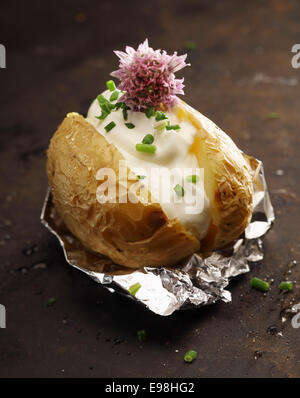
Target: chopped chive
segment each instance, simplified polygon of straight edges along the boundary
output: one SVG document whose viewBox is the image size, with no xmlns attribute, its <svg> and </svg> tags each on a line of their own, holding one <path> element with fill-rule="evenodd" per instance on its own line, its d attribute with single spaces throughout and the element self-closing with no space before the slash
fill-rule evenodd
<svg viewBox="0 0 300 398">
<path fill-rule="evenodd" d="M 179 130 L 181 128 L 180 125 L 176 124 L 177 125 L 166 125 L 166 129 L 169 130 Z"/>
<path fill-rule="evenodd" d="M 156 151 L 156 146 L 154 145 L 149 144 L 145 144 L 141 143 L 143 144 L 136 144 L 136 150 L 140 152 L 146 152 L 144 153 L 154 154 Z"/>
<path fill-rule="evenodd" d="M 177 184 L 174 188 L 174 190 L 177 195 L 177 196 L 182 197 L 184 196 L 184 189 L 181 185 Z"/>
<path fill-rule="evenodd" d="M 279 115 L 275 112 L 271 112 L 268 114 L 268 118 L 271 119 L 275 119 L 279 118 Z"/>
<path fill-rule="evenodd" d="M 116 101 L 118 99 L 119 93 L 116 89 L 111 95 L 110 97 L 110 101 Z"/>
<path fill-rule="evenodd" d="M 293 287 L 293 283 L 290 281 L 282 281 L 279 286 L 280 290 L 283 290 L 292 291 Z"/>
<path fill-rule="evenodd" d="M 196 183 L 199 181 L 199 176 L 195 175 L 190 175 L 186 177 L 186 180 L 187 182 Z"/>
<path fill-rule="evenodd" d="M 135 126 L 133 123 L 125 123 L 125 124 L 128 129 L 132 129 L 136 127 Z"/>
<path fill-rule="evenodd" d="M 104 120 L 109 114 L 111 112 L 108 113 L 102 110 L 102 112 L 100 116 L 96 116 L 96 118 L 100 120 Z"/>
<path fill-rule="evenodd" d="M 100 105 L 101 104 L 107 102 L 106 98 L 101 94 L 100 93 L 97 97 L 97 99 Z"/>
<path fill-rule="evenodd" d="M 186 40 L 184 44 L 184 48 L 187 50 L 191 50 L 195 49 L 196 45 L 194 41 L 190 40 Z"/>
<path fill-rule="evenodd" d="M 152 134 L 148 134 L 143 138 L 142 143 L 145 144 L 152 144 L 154 142 L 154 138 Z"/>
<path fill-rule="evenodd" d="M 56 298 L 53 297 L 49 299 L 47 303 L 48 306 L 51 306 L 52 305 L 57 301 Z"/>
<path fill-rule="evenodd" d="M 110 80 L 106 82 L 106 85 L 109 90 L 112 91 L 116 90 L 116 88 L 115 84 L 113 80 Z"/>
<path fill-rule="evenodd" d="M 145 112 L 146 116 L 148 117 L 146 118 L 149 118 L 155 115 L 155 108 L 153 107 L 148 108 Z"/>
<path fill-rule="evenodd" d="M 123 105 L 125 103 L 121 102 L 119 102 L 115 104 L 115 108 L 116 110 L 120 109 Z"/>
<path fill-rule="evenodd" d="M 164 112 L 160 111 L 156 111 L 155 114 L 155 119 L 156 121 L 160 121 L 165 119 L 169 119 L 168 118 Z"/>
<path fill-rule="evenodd" d="M 97 118 L 100 120 L 103 120 L 110 114 L 111 110 L 115 108 L 115 105 L 112 104 L 101 94 L 97 96 L 97 99 L 102 112 L 101 115 L 96 117 Z"/>
<path fill-rule="evenodd" d="M 127 104 L 123 103 L 124 105 L 122 105 L 123 110 L 122 108 L 123 117 L 125 121 L 128 119 L 128 114 L 127 110 L 131 109 L 127 106 L 126 105 Z"/>
<path fill-rule="evenodd" d="M 256 277 L 252 277 L 254 278 L 251 278 L 250 283 L 251 286 L 259 290 L 266 292 L 270 289 L 270 287 L 269 283 Z"/>
<path fill-rule="evenodd" d="M 138 282 L 134 284 L 129 287 L 129 293 L 134 296 L 136 295 L 137 291 L 141 288 L 141 284 Z"/>
<path fill-rule="evenodd" d="M 116 125 L 116 123 L 112 121 L 113 122 L 111 122 L 104 127 L 104 128 L 106 131 L 107 132 L 108 132 L 113 129 Z"/>
<path fill-rule="evenodd" d="M 142 175 L 137 175 L 138 179 L 140 179 L 141 180 L 146 178 L 146 176 Z"/>
<path fill-rule="evenodd" d="M 193 350 L 189 350 L 184 356 L 184 361 L 188 363 L 189 363 L 193 362 L 196 358 L 197 356 L 197 352 Z"/>
<path fill-rule="evenodd" d="M 143 328 L 141 331 L 140 329 L 137 333 L 137 337 L 139 341 L 139 342 L 143 342 L 146 341 L 147 337 L 146 331 Z"/>
<path fill-rule="evenodd" d="M 158 131 L 163 131 L 165 128 L 167 124 L 166 120 L 161 120 L 157 122 L 154 125 L 154 129 Z"/>
</svg>

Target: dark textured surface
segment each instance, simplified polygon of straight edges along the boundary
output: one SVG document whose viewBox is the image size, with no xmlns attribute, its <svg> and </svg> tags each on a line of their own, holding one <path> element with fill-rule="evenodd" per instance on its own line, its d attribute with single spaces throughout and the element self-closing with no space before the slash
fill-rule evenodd
<svg viewBox="0 0 300 398">
<path fill-rule="evenodd" d="M 7 308 L 7 329 L 0 329 L 0 377 L 127 377 L 132 376 L 233 377 L 300 377 L 300 329 L 293 329 L 289 320 L 282 324 L 280 313 L 293 302 L 300 302 L 300 264 L 289 270 L 288 263 L 293 259 L 300 260 L 299 185 L 299 149 L 300 70 L 291 68 L 291 46 L 299 41 L 300 4 L 296 1 L 166 1 L 136 2 L 62 1 L 1 2 L 0 39 L 7 49 L 7 70 L 1 70 L 0 119 L 1 205 L 0 228 L 0 302 Z M 68 111 L 86 112 L 91 101 L 103 88 L 110 71 L 117 67 L 117 60 L 111 51 L 127 44 L 135 46 L 147 36 L 153 46 L 183 53 L 185 40 L 195 40 L 196 48 L 188 53 L 192 67 L 185 71 L 186 101 L 212 119 L 226 131 L 244 151 L 263 160 L 277 218 L 274 226 L 265 239 L 265 259 L 246 275 L 232 282 L 233 303 L 229 304 L 220 303 L 208 308 L 177 313 L 167 318 L 158 317 L 122 297 L 111 294 L 65 263 L 59 243 L 39 224 L 39 216 L 47 185 L 45 173 L 45 151 L 52 133 Z M 254 276 L 275 279 L 271 290 L 266 296 L 250 288 L 249 279 Z M 297 282 L 292 294 L 280 294 L 276 285 L 287 276 Z M 191 366 L 183 363 L 183 353 L 189 349 L 197 349 L 199 356 Z M 137 342 L 136 331 L 142 328 L 147 329 L 148 341 L 142 345 Z M 280 118 L 273 120 L 267 119 L 270 112 L 276 112 Z M 53 306 L 46 306 L 50 296 L 58 299 Z M 46 263 L 46 268 L 35 269 L 34 264 Z M 272 325 L 277 327 L 268 334 L 267 329 Z M 283 170 L 284 175 L 278 175 L 278 170 Z"/>
</svg>

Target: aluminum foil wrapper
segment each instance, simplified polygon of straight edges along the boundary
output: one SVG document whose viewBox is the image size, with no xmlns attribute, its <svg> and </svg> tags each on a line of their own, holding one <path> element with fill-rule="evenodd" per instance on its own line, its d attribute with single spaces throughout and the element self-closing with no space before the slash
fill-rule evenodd
<svg viewBox="0 0 300 398">
<path fill-rule="evenodd" d="M 224 249 L 212 252 L 209 256 L 202 257 L 198 254 L 194 254 L 178 267 L 166 268 L 145 268 L 137 270 L 132 270 L 113 264 L 109 258 L 86 250 L 79 240 L 70 233 L 53 206 L 51 194 L 48 190 L 43 207 L 41 217 L 42 224 L 52 233 L 56 236 L 63 249 L 66 260 L 70 265 L 80 270 L 110 291 L 125 295 L 129 298 L 145 306 L 154 313 L 164 316 L 171 315 L 174 311 L 202 306 L 214 303 L 219 300 L 226 302 L 231 302 L 231 294 L 226 288 L 231 278 L 249 271 L 249 264 L 263 259 L 262 237 L 270 228 L 274 220 L 274 212 L 267 189 L 262 162 L 245 155 L 252 169 L 254 190 L 254 203 L 252 219 L 245 232 L 240 238 Z M 140 283 L 141 287 L 134 296 L 129 292 L 129 288 L 136 283 Z"/>
</svg>

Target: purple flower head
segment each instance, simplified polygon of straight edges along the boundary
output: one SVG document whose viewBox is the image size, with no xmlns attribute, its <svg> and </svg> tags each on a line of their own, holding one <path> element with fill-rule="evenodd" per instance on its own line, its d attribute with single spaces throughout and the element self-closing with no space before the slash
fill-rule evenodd
<svg viewBox="0 0 300 398">
<path fill-rule="evenodd" d="M 190 65 L 185 62 L 187 54 L 178 56 L 176 51 L 173 55 L 169 55 L 163 50 L 153 50 L 148 44 L 148 38 L 138 46 L 137 50 L 126 45 L 126 52 L 118 51 L 114 51 L 120 60 L 119 69 L 110 74 L 119 79 L 120 83 L 118 88 L 126 92 L 120 99 L 134 110 L 139 111 L 144 111 L 150 107 L 158 109 L 163 105 L 167 108 L 174 106 L 178 100 L 175 94 L 184 94 L 183 88 L 184 88 L 183 79 L 176 79 L 174 74 L 178 71 L 186 66 Z"/>
</svg>

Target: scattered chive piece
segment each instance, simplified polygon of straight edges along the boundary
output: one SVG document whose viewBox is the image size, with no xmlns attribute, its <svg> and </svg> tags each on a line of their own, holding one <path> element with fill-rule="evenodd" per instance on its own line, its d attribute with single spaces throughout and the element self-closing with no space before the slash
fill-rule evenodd
<svg viewBox="0 0 300 398">
<path fill-rule="evenodd" d="M 293 283 L 290 281 L 282 281 L 279 286 L 280 290 L 283 290 L 292 291 L 293 287 Z"/>
<path fill-rule="evenodd" d="M 189 350 L 184 356 L 184 361 L 188 363 L 189 363 L 193 362 L 196 358 L 197 356 L 197 352 L 193 350 Z"/>
<path fill-rule="evenodd" d="M 155 114 L 155 119 L 156 121 L 160 121 L 166 119 L 167 119 L 167 117 L 165 113 L 161 111 L 156 111 Z"/>
<path fill-rule="evenodd" d="M 110 80 L 106 82 L 106 85 L 109 90 L 112 91 L 116 90 L 116 88 L 115 84 L 113 80 Z"/>
<path fill-rule="evenodd" d="M 196 43 L 194 41 L 190 40 L 186 40 L 184 44 L 184 48 L 187 50 L 191 50 L 195 49 L 196 45 Z"/>
<path fill-rule="evenodd" d="M 177 125 L 167 125 L 166 128 L 168 130 L 179 130 L 180 129 L 180 125 L 176 124 Z"/>
<path fill-rule="evenodd" d="M 147 117 L 148 118 L 149 118 L 155 115 L 155 108 L 153 107 L 151 107 L 147 109 L 145 113 Z"/>
<path fill-rule="evenodd" d="M 176 191 L 177 196 L 182 197 L 184 196 L 184 189 L 181 185 L 177 184 L 174 188 L 175 193 Z"/>
<path fill-rule="evenodd" d="M 111 95 L 110 97 L 110 101 L 116 101 L 118 99 L 119 93 L 116 89 Z"/>
<path fill-rule="evenodd" d="M 142 143 L 145 144 L 152 144 L 154 142 L 154 138 L 152 134 L 148 134 L 143 138 Z"/>
<path fill-rule="evenodd" d="M 158 131 L 160 131 L 164 130 L 167 125 L 167 124 L 166 120 L 161 120 L 157 122 L 154 125 L 154 129 Z"/>
<path fill-rule="evenodd" d="M 56 301 L 56 298 L 53 297 L 49 299 L 47 303 L 48 307 L 49 306 L 53 305 Z"/>
<path fill-rule="evenodd" d="M 250 284 L 251 286 L 259 290 L 266 292 L 268 291 L 270 287 L 269 283 L 265 281 L 255 277 L 253 277 L 252 279 L 251 277 Z"/>
<path fill-rule="evenodd" d="M 97 99 L 102 112 L 100 116 L 96 117 L 97 119 L 102 120 L 106 118 L 111 111 L 111 110 L 115 108 L 115 105 L 112 104 L 101 94 L 97 96 Z"/>
<path fill-rule="evenodd" d="M 125 123 L 125 124 L 128 129 L 132 129 L 135 128 L 135 125 L 131 123 Z"/>
<path fill-rule="evenodd" d="M 107 101 L 103 95 L 101 94 L 100 93 L 97 97 L 97 99 L 99 103 L 99 104 L 103 103 Z"/>
<path fill-rule="evenodd" d="M 279 115 L 275 112 L 271 112 L 268 114 L 268 118 L 271 119 L 275 119 L 279 118 Z"/>
<path fill-rule="evenodd" d="M 140 179 L 141 180 L 146 178 L 146 176 L 142 175 L 137 175 L 138 179 Z"/>
<path fill-rule="evenodd" d="M 154 154 L 156 151 L 156 146 L 151 144 L 136 144 L 136 150 L 140 152 L 146 152 L 144 153 Z"/>
<path fill-rule="evenodd" d="M 116 110 L 120 109 L 123 105 L 123 102 L 119 102 L 115 104 L 115 108 Z"/>
<path fill-rule="evenodd" d="M 123 117 L 125 121 L 128 119 L 128 114 L 127 110 L 131 109 L 125 104 L 123 105 L 122 106 L 123 110 L 122 108 Z"/>
<path fill-rule="evenodd" d="M 197 183 L 199 180 L 199 176 L 195 175 L 190 175 L 186 177 L 186 181 L 188 182 Z"/>
<path fill-rule="evenodd" d="M 129 293 L 133 295 L 134 296 L 141 287 L 141 284 L 138 282 L 134 284 L 129 287 Z"/>
<path fill-rule="evenodd" d="M 146 341 L 147 337 L 146 331 L 143 328 L 141 331 L 140 329 L 137 333 L 137 337 L 139 341 L 139 342 L 143 342 Z"/>
<path fill-rule="evenodd" d="M 107 132 L 108 132 L 113 129 L 116 125 L 116 123 L 112 121 L 113 122 L 111 122 L 104 127 L 104 128 L 106 131 Z"/>
</svg>

